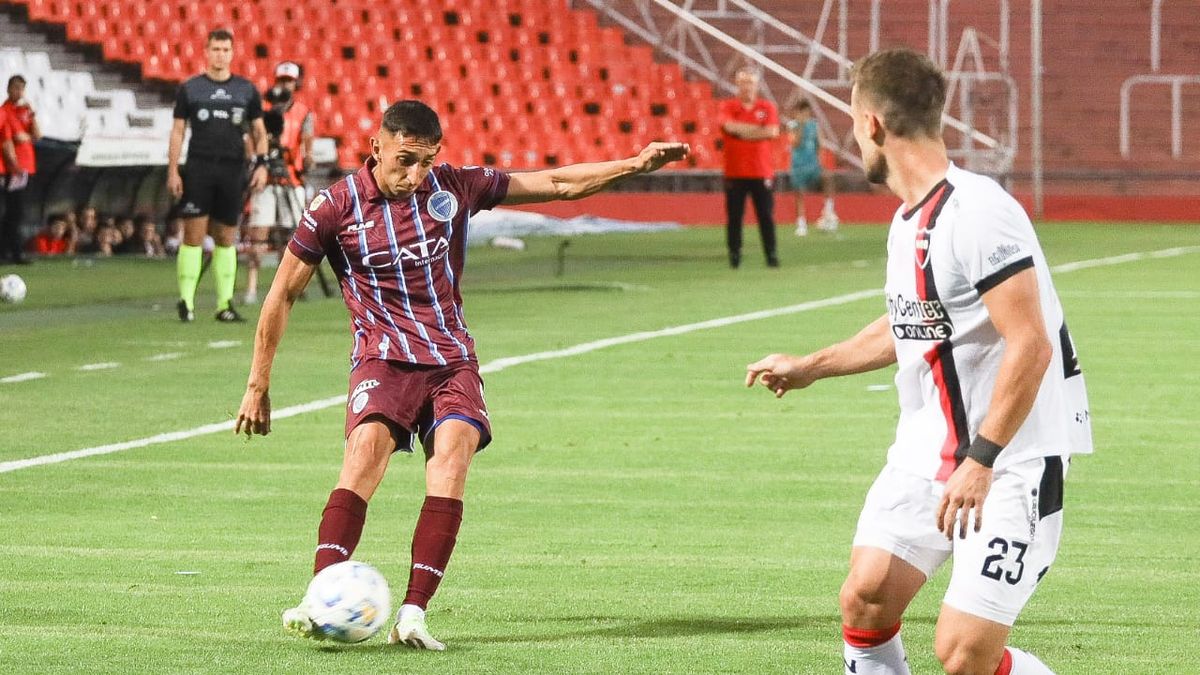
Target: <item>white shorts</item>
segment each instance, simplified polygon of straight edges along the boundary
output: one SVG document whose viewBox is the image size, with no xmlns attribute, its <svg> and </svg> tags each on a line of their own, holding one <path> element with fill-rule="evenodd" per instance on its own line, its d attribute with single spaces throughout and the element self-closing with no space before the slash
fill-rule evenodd
<svg viewBox="0 0 1200 675">
<path fill-rule="evenodd" d="M 292 230 L 296 227 L 305 207 L 305 190 L 303 186 L 292 187 L 279 185 L 269 185 L 251 197 L 249 218 L 247 224 L 251 227 L 284 227 Z"/>
<path fill-rule="evenodd" d="M 1061 457 L 1050 457 L 1024 461 L 996 472 L 983 509 L 982 531 L 975 533 L 972 522 L 965 539 L 947 540 L 936 525 L 936 513 L 945 484 L 903 471 L 890 464 L 885 467 L 869 490 L 852 545 L 884 549 L 919 569 L 929 578 L 953 554 L 953 572 L 943 603 L 961 611 L 1011 627 L 1056 557 L 1062 526 L 1062 486 L 1066 463 Z"/>
</svg>

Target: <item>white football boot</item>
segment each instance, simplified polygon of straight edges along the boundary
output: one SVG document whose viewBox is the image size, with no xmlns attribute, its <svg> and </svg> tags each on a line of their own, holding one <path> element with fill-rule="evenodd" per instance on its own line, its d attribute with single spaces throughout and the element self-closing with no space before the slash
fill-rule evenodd
<svg viewBox="0 0 1200 675">
<path fill-rule="evenodd" d="M 306 607 L 302 604 L 297 607 L 285 610 L 282 615 L 283 626 L 286 631 L 298 637 L 317 640 L 323 640 L 325 636 L 318 630 L 312 620 Z"/>
<path fill-rule="evenodd" d="M 401 606 L 397 613 L 397 619 L 387 638 L 388 644 L 402 644 L 415 649 L 422 649 L 436 651 L 445 651 L 445 645 L 432 637 L 426 626 L 424 610 L 414 605 L 407 604 Z"/>
<path fill-rule="evenodd" d="M 822 231 L 829 232 L 837 232 L 839 225 L 839 219 L 835 212 L 829 211 L 825 211 L 818 221 L 817 228 Z"/>
</svg>

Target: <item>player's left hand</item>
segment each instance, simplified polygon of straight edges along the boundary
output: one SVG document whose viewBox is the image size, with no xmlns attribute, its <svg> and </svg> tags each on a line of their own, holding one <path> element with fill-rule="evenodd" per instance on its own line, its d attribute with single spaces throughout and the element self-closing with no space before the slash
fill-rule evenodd
<svg viewBox="0 0 1200 675">
<path fill-rule="evenodd" d="M 689 147 L 686 143 L 670 142 L 652 142 L 641 151 L 636 158 L 639 173 L 647 173 L 655 171 L 667 164 L 684 158 L 691 152 Z"/>
<path fill-rule="evenodd" d="M 939 505 L 936 517 L 938 527 L 948 539 L 953 539 L 955 524 L 959 526 L 959 539 L 965 538 L 967 533 L 968 519 L 974 510 L 974 531 L 979 532 L 981 528 L 983 506 L 992 482 L 993 470 L 970 458 L 966 458 L 952 474 L 946 484 L 944 493 Z"/>
<path fill-rule="evenodd" d="M 258 166 L 253 171 L 250 179 L 249 186 L 252 192 L 256 193 L 261 191 L 266 185 L 268 177 L 267 167 L 263 166 Z"/>
<path fill-rule="evenodd" d="M 252 386 L 248 386 L 243 398 L 235 424 L 235 434 L 245 433 L 248 438 L 253 434 L 267 435 L 270 431 L 271 415 L 271 408 L 269 392 Z"/>
</svg>

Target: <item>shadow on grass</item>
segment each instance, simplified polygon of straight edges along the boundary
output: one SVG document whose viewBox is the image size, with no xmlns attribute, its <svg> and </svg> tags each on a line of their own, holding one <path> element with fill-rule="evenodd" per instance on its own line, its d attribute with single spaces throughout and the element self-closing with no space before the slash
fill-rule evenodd
<svg viewBox="0 0 1200 675">
<path fill-rule="evenodd" d="M 559 617 L 552 620 L 565 628 L 560 632 L 524 633 L 520 631 L 502 635 L 463 635 L 458 638 L 459 642 L 494 643 L 548 642 L 588 638 L 618 638 L 665 639 L 694 636 L 747 634 L 810 628 L 828 627 L 833 632 L 840 624 L 836 615 L 815 616 L 730 618 L 726 617 L 679 617 L 632 621 L 599 616 Z M 600 624 L 587 627 L 573 628 L 579 624 Z"/>
</svg>

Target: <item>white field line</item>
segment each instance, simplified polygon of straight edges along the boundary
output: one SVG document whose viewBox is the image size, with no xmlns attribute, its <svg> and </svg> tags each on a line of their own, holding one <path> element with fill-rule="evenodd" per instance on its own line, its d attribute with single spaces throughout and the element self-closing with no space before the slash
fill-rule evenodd
<svg viewBox="0 0 1200 675">
<path fill-rule="evenodd" d="M 719 318 L 653 331 L 646 331 L 588 342 L 562 349 L 494 360 L 480 367 L 481 374 L 498 372 L 510 367 L 526 363 L 574 356 L 609 347 L 676 335 L 839 305 L 879 296 L 881 289 L 869 289 L 832 297 L 778 308 Z M 185 430 L 170 432 L 135 440 L 12 461 L 0 462 L 0 473 L 159 444 L 188 439 L 203 435 L 232 430 L 234 421 L 228 420 Z M 1119 264 L 1152 258 L 1172 257 L 1200 251 L 1200 246 L 1134 253 L 1091 260 L 1085 260 L 1056 266 L 1051 269 L 1061 273 L 1098 266 Z M 338 395 L 273 411 L 271 419 L 276 420 L 345 404 L 346 395 Z"/>
<path fill-rule="evenodd" d="M 97 363 L 86 364 L 78 366 L 75 370 L 85 372 L 114 369 L 120 367 L 120 364 L 116 362 L 99 362 Z"/>
<path fill-rule="evenodd" d="M 155 362 L 160 362 L 178 359 L 185 355 L 183 352 L 167 352 L 153 355 L 145 358 L 144 361 Z"/>
<path fill-rule="evenodd" d="M 1175 257 L 1192 253 L 1200 252 L 1200 246 L 1185 246 L 1145 252 L 1137 252 L 1101 258 L 1065 263 L 1051 267 L 1051 271 L 1057 273 L 1071 272 L 1083 269 L 1133 262 L 1148 259 L 1155 259 Z"/>
<path fill-rule="evenodd" d="M 44 373 L 34 371 L 36 372 L 27 372 L 4 377 L 0 379 L 0 383 L 16 383 L 44 378 L 48 376 Z"/>
<path fill-rule="evenodd" d="M 234 340 L 220 340 L 216 341 L 212 341 L 207 344 L 207 347 L 213 349 L 223 349 L 235 347 L 240 345 L 242 341 Z"/>
</svg>

